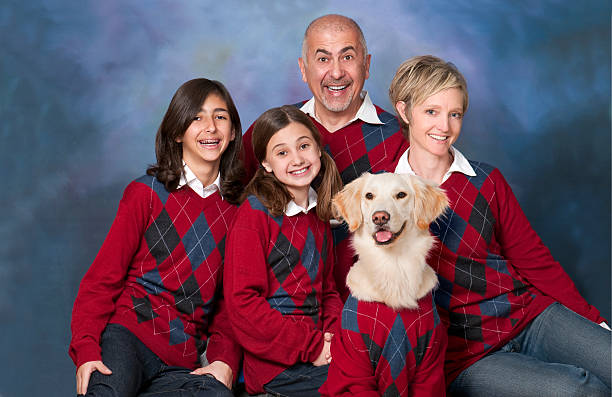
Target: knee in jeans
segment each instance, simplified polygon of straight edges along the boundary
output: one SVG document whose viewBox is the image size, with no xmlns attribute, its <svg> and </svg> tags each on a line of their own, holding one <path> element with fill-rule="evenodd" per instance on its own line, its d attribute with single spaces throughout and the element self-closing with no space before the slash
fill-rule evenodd
<svg viewBox="0 0 612 397">
<path fill-rule="evenodd" d="M 601 380 L 596 376 L 585 369 L 576 366 L 576 376 L 578 380 L 573 390 L 568 390 L 568 396 L 600 397 L 610 396 L 610 389 L 605 386 Z"/>
</svg>

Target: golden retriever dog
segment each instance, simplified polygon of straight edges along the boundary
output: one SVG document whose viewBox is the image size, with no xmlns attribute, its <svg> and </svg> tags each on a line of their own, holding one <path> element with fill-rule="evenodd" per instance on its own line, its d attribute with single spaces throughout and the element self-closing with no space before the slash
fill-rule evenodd
<svg viewBox="0 0 612 397">
<path fill-rule="evenodd" d="M 437 286 L 437 275 L 426 263 L 426 258 L 434 243 L 434 239 L 429 232 L 429 224 L 444 212 L 448 206 L 447 196 L 441 188 L 416 176 L 387 173 L 374 175 L 365 173 L 349 184 L 333 198 L 333 205 L 337 212 L 346 222 L 353 235 L 352 244 L 359 258 L 349 271 L 346 282 L 353 296 L 359 300 L 369 302 L 381 302 L 395 310 L 417 308 L 418 300 L 431 292 Z"/>
</svg>

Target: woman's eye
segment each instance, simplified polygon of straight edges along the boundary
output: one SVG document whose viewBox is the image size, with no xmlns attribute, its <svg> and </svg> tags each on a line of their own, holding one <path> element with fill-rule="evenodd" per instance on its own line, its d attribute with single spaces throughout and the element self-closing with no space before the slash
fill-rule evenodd
<svg viewBox="0 0 612 397">
<path fill-rule="evenodd" d="M 401 199 L 406 197 L 408 195 L 404 192 L 402 191 L 396 194 L 396 198 Z"/>
<path fill-rule="evenodd" d="M 307 143 L 305 143 L 299 146 L 301 147 L 299 148 L 303 149 L 307 149 L 310 145 Z"/>
<path fill-rule="evenodd" d="M 369 192 L 365 194 L 365 198 L 369 200 L 371 200 L 375 197 L 374 196 L 371 192 Z"/>
<path fill-rule="evenodd" d="M 458 112 L 453 112 L 450 114 L 452 118 L 458 118 L 458 119 L 462 118 L 462 114 Z"/>
<path fill-rule="evenodd" d="M 199 121 L 203 118 L 199 116 L 196 116 L 192 119 L 195 121 Z"/>
<path fill-rule="evenodd" d="M 278 157 L 279 156 L 283 156 L 286 155 L 287 152 L 285 151 L 281 151 L 277 152 Z"/>
<path fill-rule="evenodd" d="M 436 112 L 432 109 L 429 109 L 425 111 L 426 113 L 430 115 L 434 115 L 435 113 Z"/>
</svg>

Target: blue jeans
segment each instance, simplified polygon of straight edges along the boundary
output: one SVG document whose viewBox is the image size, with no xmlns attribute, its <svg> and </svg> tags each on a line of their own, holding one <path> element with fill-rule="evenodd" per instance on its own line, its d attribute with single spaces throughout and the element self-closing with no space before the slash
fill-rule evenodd
<svg viewBox="0 0 612 397">
<path fill-rule="evenodd" d="M 101 337 L 102 362 L 113 371 L 111 375 L 104 375 L 97 371 L 93 372 L 90 379 L 86 396 L 102 396 L 125 397 L 139 396 L 158 397 L 218 396 L 229 397 L 233 396 L 230 390 L 212 376 L 191 375 L 188 368 L 168 366 L 163 362 L 134 335 L 125 327 L 115 324 L 108 324 Z"/>
<path fill-rule="evenodd" d="M 449 391 L 453 397 L 462 396 L 502 397 L 507 396 L 517 397 L 572 396 L 610 396 L 611 370 L 611 332 L 580 316 L 559 303 L 554 303 L 537 316 L 519 335 L 499 350 L 484 357 L 466 369 L 450 384 Z"/>
<path fill-rule="evenodd" d="M 264 386 L 264 390 L 272 395 L 284 397 L 301 397 L 320 396 L 318 390 L 326 380 L 329 367 L 329 365 L 319 366 L 315 366 L 309 363 L 298 363 L 282 372 Z"/>
</svg>

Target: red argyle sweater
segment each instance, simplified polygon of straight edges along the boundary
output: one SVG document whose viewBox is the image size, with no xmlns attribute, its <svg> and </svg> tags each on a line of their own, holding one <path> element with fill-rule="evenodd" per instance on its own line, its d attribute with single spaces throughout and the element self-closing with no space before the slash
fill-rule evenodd
<svg viewBox="0 0 612 397">
<path fill-rule="evenodd" d="M 579 293 L 571 280 L 529 224 L 510 187 L 498 169 L 483 163 L 469 161 L 477 176 L 470 177 L 458 172 L 453 173 L 441 186 L 447 192 L 451 209 L 430 226 L 430 231 L 442 242 L 430 252 L 428 262 L 438 275 L 440 284 L 435 293 L 435 300 L 442 320 L 448 328 L 449 338 L 445 366 L 447 384 L 452 382 L 461 372 L 486 354 L 503 346 L 519 333 L 535 317 L 555 300 L 581 315 L 595 322 L 604 321 L 597 309 L 589 305 Z"/>
<path fill-rule="evenodd" d="M 319 355 L 323 346 L 323 333 L 329 331 L 335 333 L 339 327 L 339 319 L 342 305 L 335 287 L 332 272 L 333 264 L 332 245 L 329 225 L 318 219 L 314 210 L 296 215 L 272 217 L 256 196 L 249 196 L 240 207 L 228 236 L 224 289 L 230 318 L 237 338 L 244 348 L 244 374 L 247 391 L 252 394 L 263 392 L 263 386 L 287 368 L 299 362 L 313 362 Z"/>
<path fill-rule="evenodd" d="M 383 125 L 369 124 L 361 120 L 356 120 L 348 125 L 332 133 L 312 117 L 310 118 L 321 133 L 323 147 L 333 158 L 344 183 L 347 184 L 365 172 L 377 173 L 382 171 L 395 169 L 400 156 L 406 151 L 409 145 L 402 135 L 401 129 L 396 117 L 375 105 L 377 114 Z M 354 261 L 355 253 L 349 243 L 349 235 L 348 228 L 344 225 L 332 229 L 335 254 L 335 264 L 334 277 L 341 297 L 344 301 L 349 293 L 346 283 L 346 276 Z M 251 142 L 253 125 L 243 135 L 245 165 L 249 179 L 253 176 L 259 165 L 255 158 Z M 294 105 L 300 107 L 304 102 Z"/>
<path fill-rule="evenodd" d="M 199 357 L 209 337 L 207 356 L 209 361 L 221 360 L 228 363 L 237 374 L 241 352 L 238 345 L 234 343 L 225 311 L 219 311 L 210 327 L 211 315 L 222 302 L 216 298 L 221 291 L 222 272 L 225 236 L 237 208 L 223 200 L 218 192 L 203 199 L 187 185 L 170 194 L 158 180 L 150 176 L 143 176 L 128 185 L 121 200 L 116 218 L 104 243 L 92 265 L 82 280 L 72 313 L 72 339 L 69 352 L 77 367 L 88 361 L 101 360 L 100 335 L 108 323 L 121 324 L 127 328 L 168 365 L 199 368 Z"/>
<path fill-rule="evenodd" d="M 332 358 L 326 383 L 320 389 L 322 396 L 389 396 L 440 397 L 445 395 L 444 368 L 444 353 L 447 342 L 446 330 L 441 322 L 430 294 L 420 300 L 417 309 L 396 311 L 381 303 L 359 301 L 351 295 L 345 303 L 342 315 L 342 331 L 332 339 Z"/>
</svg>

